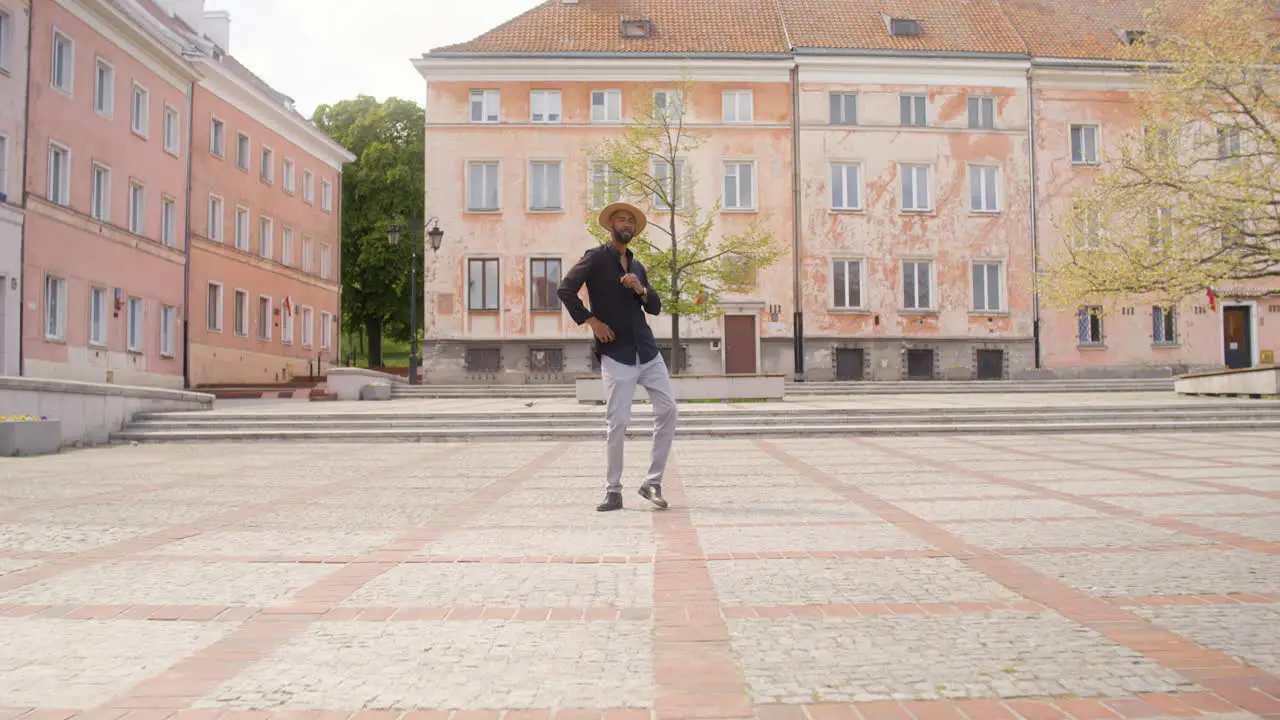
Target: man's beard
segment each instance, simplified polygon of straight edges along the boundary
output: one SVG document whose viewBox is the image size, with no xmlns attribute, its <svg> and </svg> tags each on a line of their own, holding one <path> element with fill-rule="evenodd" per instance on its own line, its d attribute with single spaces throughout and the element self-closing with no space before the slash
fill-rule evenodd
<svg viewBox="0 0 1280 720">
<path fill-rule="evenodd" d="M 633 238 L 632 232 L 628 230 L 619 231 L 613 229 L 612 234 L 613 239 L 618 242 L 625 245 L 629 243 Z"/>
</svg>

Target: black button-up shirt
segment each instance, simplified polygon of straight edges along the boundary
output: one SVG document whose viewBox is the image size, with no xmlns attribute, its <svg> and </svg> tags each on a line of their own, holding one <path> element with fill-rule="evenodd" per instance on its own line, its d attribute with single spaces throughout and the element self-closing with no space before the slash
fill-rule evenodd
<svg viewBox="0 0 1280 720">
<path fill-rule="evenodd" d="M 582 326 L 590 317 L 596 317 L 613 331 L 615 338 L 612 342 L 603 343 L 593 337 L 593 351 L 598 358 L 602 354 L 627 365 L 650 362 L 659 352 L 657 343 L 645 317 L 645 312 L 657 316 L 662 304 L 656 292 L 649 286 L 646 269 L 630 250 L 626 251 L 628 270 L 623 270 L 620 253 L 611 242 L 591 249 L 564 275 L 558 291 L 558 296 L 575 322 Z M 633 290 L 622 285 L 621 278 L 628 272 L 635 274 L 647 292 L 645 301 Z M 577 293 L 585 283 L 588 289 L 589 311 L 583 304 Z"/>
</svg>

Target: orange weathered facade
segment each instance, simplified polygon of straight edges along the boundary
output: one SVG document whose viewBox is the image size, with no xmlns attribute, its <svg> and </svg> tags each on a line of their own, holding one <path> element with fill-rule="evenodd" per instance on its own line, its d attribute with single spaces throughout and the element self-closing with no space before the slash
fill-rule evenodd
<svg viewBox="0 0 1280 720">
<path fill-rule="evenodd" d="M 682 324 L 683 372 L 742 371 L 801 373 L 807 379 L 997 378 L 1155 375 L 1224 365 L 1227 360 L 1222 327 L 1242 320 L 1192 303 L 1177 311 L 1174 334 L 1152 322 L 1152 308 L 1115 308 L 1105 330 L 1078 321 L 1078 308 L 1045 308 L 1034 282 L 1037 259 L 1059 242 L 1053 220 L 1068 209 L 1069 191 L 1091 181 L 1096 163 L 1136 121 L 1136 76 L 1117 61 L 1124 31 L 1142 28 L 1144 2 L 989 0 L 884 3 L 819 0 L 732 0 L 712 5 L 641 0 L 552 0 L 468 43 L 434 50 L 414 62 L 427 81 L 426 215 L 438 219 L 447 243 L 427 258 L 425 375 L 436 380 L 556 381 L 590 370 L 589 333 L 573 324 L 547 291 L 593 241 L 587 232 L 591 148 L 631 118 L 642 99 L 687 78 L 695 84 L 686 123 L 710 136 L 689 158 L 686 173 L 700 207 L 723 201 L 715 233 L 733 232 L 760 217 L 792 253 L 760 274 L 753 289 L 725 299 L 720 318 Z M 1280 332 L 1258 316 L 1280 312 L 1280 286 L 1242 288 L 1235 299 L 1252 314 L 1244 321 L 1255 363 L 1280 344 Z M 671 335 L 663 317 L 652 324 L 661 341 Z M 751 182 L 751 197 L 740 203 L 743 176 Z"/>
</svg>

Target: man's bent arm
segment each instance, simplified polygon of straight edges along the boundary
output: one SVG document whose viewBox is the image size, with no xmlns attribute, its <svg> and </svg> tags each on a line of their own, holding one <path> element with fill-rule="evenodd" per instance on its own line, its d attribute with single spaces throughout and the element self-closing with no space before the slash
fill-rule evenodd
<svg viewBox="0 0 1280 720">
<path fill-rule="evenodd" d="M 584 285 L 591 273 L 593 255 L 589 250 L 562 278 L 557 294 L 562 303 L 576 324 L 580 326 L 594 315 L 586 308 L 578 294 L 580 289 Z"/>
<path fill-rule="evenodd" d="M 660 314 L 662 303 L 660 297 L 656 291 L 646 282 L 644 286 L 646 291 L 645 298 L 643 306 L 646 312 L 656 316 Z"/>
</svg>

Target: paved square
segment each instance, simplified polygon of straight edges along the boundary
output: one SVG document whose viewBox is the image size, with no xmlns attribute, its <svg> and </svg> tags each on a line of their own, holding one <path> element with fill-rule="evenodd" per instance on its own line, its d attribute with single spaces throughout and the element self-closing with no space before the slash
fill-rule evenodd
<svg viewBox="0 0 1280 720">
<path fill-rule="evenodd" d="M 634 492 L 648 462 L 647 442 L 628 444 L 623 512 L 600 513 L 603 443 L 436 443 L 142 445 L 76 451 L 4 465 L 0 494 L 0 719 L 49 720 L 707 720 L 1130 718 L 1242 720 L 1276 716 L 1280 683 L 1280 433 L 1157 435 L 1107 435 L 741 439 L 677 439 L 666 487 L 672 509 L 658 512 Z"/>
</svg>

